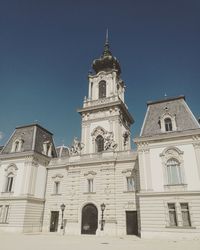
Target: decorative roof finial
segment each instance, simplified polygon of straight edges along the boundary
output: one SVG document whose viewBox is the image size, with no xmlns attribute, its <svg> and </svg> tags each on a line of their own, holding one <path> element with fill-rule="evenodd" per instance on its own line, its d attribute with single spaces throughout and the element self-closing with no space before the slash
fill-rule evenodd
<svg viewBox="0 0 200 250">
<path fill-rule="evenodd" d="M 107 27 L 106 34 L 106 38 L 104 47 L 103 56 L 107 56 L 112 55 L 109 49 L 108 33 L 108 29 Z"/>
<path fill-rule="evenodd" d="M 108 44 L 109 46 L 108 33 L 108 29 L 107 27 L 106 34 L 106 38 L 105 45 Z"/>
</svg>

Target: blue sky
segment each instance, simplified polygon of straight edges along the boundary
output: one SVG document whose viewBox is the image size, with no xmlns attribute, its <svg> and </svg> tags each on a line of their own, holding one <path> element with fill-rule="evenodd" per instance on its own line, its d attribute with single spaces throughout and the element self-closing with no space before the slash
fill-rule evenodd
<svg viewBox="0 0 200 250">
<path fill-rule="evenodd" d="M 200 0 L 194 0 L 112 0 L 108 1 L 84 0 L 1 0 L 0 7 L 0 144 L 4 144 L 11 134 L 16 126 L 32 123 L 36 121 L 41 125 L 53 132 L 56 144 L 71 144 L 74 136 L 80 137 L 80 117 L 76 110 L 82 106 L 83 99 L 87 94 L 88 85 L 87 76 L 93 60 L 101 55 L 104 43 L 106 30 L 108 26 L 110 44 L 112 53 L 119 59 L 122 70 L 122 78 L 126 84 L 126 102 L 135 120 L 132 130 L 132 137 L 139 134 L 146 109 L 146 101 L 162 99 L 166 93 L 168 97 L 182 95 L 186 95 L 186 100 L 196 117 L 200 116 L 200 14 Z"/>
</svg>

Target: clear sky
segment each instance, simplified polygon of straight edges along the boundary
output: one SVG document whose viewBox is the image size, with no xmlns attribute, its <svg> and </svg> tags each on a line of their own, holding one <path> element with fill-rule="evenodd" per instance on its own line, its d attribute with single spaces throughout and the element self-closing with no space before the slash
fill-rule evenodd
<svg viewBox="0 0 200 250">
<path fill-rule="evenodd" d="M 57 146 L 63 143 L 70 145 L 74 136 L 80 137 L 80 117 L 76 110 L 82 106 L 83 98 L 87 95 L 88 85 L 87 76 L 93 60 L 101 55 L 105 39 L 106 28 L 108 27 L 110 44 L 112 53 L 119 59 L 122 70 L 122 78 L 126 84 L 126 102 L 135 120 L 132 130 L 132 137 L 139 134 L 146 110 L 146 101 L 162 99 L 166 93 L 168 97 L 178 96 L 182 94 L 186 96 L 186 100 L 196 117 L 200 117 L 200 0 L 103 0 L 99 1 L 93 0 L 0 0 L 0 145 L 4 144 L 8 139 L 16 126 L 37 122 L 55 134 L 54 138 Z"/>
</svg>

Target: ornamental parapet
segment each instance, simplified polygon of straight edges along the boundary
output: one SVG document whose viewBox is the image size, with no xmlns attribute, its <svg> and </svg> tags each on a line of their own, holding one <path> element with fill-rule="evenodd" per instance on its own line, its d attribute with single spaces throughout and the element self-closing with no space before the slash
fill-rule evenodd
<svg viewBox="0 0 200 250">
<path fill-rule="evenodd" d="M 117 101 L 119 100 L 119 97 L 117 96 L 110 96 L 112 97 L 100 98 L 96 100 L 86 99 L 85 98 L 83 106 L 84 108 L 94 106 L 105 104 Z"/>
</svg>

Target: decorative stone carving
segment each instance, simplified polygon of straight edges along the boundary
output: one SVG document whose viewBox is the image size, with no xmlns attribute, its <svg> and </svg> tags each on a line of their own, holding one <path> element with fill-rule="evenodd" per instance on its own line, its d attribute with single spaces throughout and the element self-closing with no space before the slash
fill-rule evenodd
<svg viewBox="0 0 200 250">
<path fill-rule="evenodd" d="M 135 208 L 135 204 L 133 200 L 130 200 L 125 204 L 124 208 L 127 209 L 134 209 Z"/>
<path fill-rule="evenodd" d="M 98 128 L 95 128 L 91 134 L 93 139 L 93 143 L 94 143 L 97 136 L 101 135 L 103 137 L 104 141 L 104 150 L 113 150 L 117 148 L 117 144 L 114 140 L 114 136 L 113 132 L 109 132 L 105 130 L 101 127 L 96 127 Z"/>
<path fill-rule="evenodd" d="M 77 139 L 77 137 L 75 137 L 73 143 L 73 144 L 70 149 L 70 153 L 73 155 L 79 155 L 80 154 L 82 149 L 84 148 L 84 144 Z"/>
<path fill-rule="evenodd" d="M 95 128 L 92 133 L 91 136 L 92 134 L 93 140 L 94 141 L 97 136 L 100 135 L 104 137 L 104 135 L 106 132 L 103 128 L 99 126 L 100 127 Z"/>
<path fill-rule="evenodd" d="M 104 192 L 107 196 L 108 195 L 111 193 L 111 190 L 108 184 L 104 190 Z"/>
<path fill-rule="evenodd" d="M 180 162 L 184 161 L 183 160 L 182 157 L 183 153 L 184 152 L 179 149 L 175 147 L 168 147 L 170 148 L 166 148 L 160 155 L 160 158 L 161 156 L 166 163 L 170 158 L 174 158 L 178 160 Z"/>
<path fill-rule="evenodd" d="M 130 134 L 130 132 L 128 130 L 124 132 L 123 135 L 123 142 L 124 146 L 127 146 L 129 140 Z"/>
<path fill-rule="evenodd" d="M 126 169 L 122 171 L 122 175 L 123 174 L 127 177 L 135 176 L 134 175 L 136 170 L 131 168 L 130 169 Z"/>
<path fill-rule="evenodd" d="M 114 137 L 113 132 L 106 132 L 104 136 L 104 150 L 112 149 L 116 149 L 117 145 L 118 144 L 114 141 Z"/>
<path fill-rule="evenodd" d="M 17 171 L 18 169 L 16 165 L 14 164 L 10 164 L 9 166 L 5 168 L 5 171 L 8 173 L 13 172 L 13 173 Z"/>
<path fill-rule="evenodd" d="M 97 173 L 93 171 L 89 171 L 85 173 L 84 176 L 92 175 L 93 176 L 97 174 Z"/>
<path fill-rule="evenodd" d="M 61 174 L 55 174 L 55 175 L 51 177 L 54 179 L 59 178 L 63 178 L 63 175 Z"/>
</svg>

